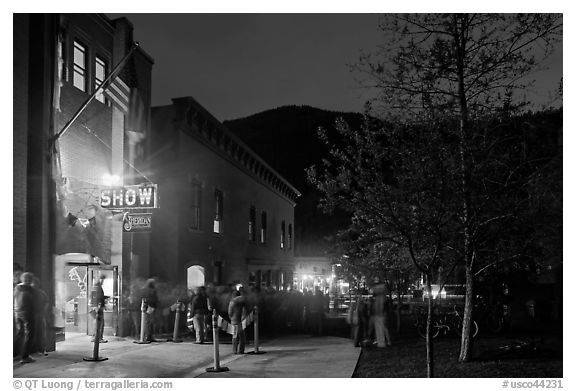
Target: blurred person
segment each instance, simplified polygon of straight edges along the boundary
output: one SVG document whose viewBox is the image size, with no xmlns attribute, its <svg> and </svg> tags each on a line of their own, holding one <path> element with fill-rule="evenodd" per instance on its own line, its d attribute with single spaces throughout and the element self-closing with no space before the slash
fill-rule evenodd
<svg viewBox="0 0 576 391">
<path fill-rule="evenodd" d="M 33 274 L 28 272 L 23 272 L 20 277 L 21 282 L 15 286 L 13 294 L 14 302 L 14 316 L 16 328 L 16 342 L 21 359 L 19 363 L 23 364 L 35 362 L 30 356 L 32 346 L 31 345 L 34 327 L 35 310 L 34 306 L 35 302 L 35 288 L 32 286 Z"/>
<path fill-rule="evenodd" d="M 154 336 L 155 317 L 154 316 L 157 309 L 159 303 L 156 288 L 155 280 L 153 278 L 149 278 L 145 283 L 141 291 L 141 296 L 145 302 L 146 321 L 145 326 L 145 340 L 149 342 L 157 342 Z"/>
<path fill-rule="evenodd" d="M 130 286 L 128 296 L 126 300 L 126 306 L 128 311 L 130 326 L 130 335 L 134 337 L 138 337 L 143 330 L 141 330 L 141 311 L 142 299 L 136 282 L 133 282 Z"/>
<path fill-rule="evenodd" d="M 384 348 L 391 345 L 391 340 L 388 326 L 388 322 L 390 307 L 390 301 L 387 294 L 387 288 L 385 284 L 379 284 L 373 287 L 373 292 L 374 296 L 372 314 L 374 321 L 374 328 L 377 347 Z"/>
<path fill-rule="evenodd" d="M 106 297 L 103 290 L 103 283 L 106 278 L 104 274 L 100 274 L 98 279 L 94 284 L 91 294 L 91 304 L 92 308 L 90 313 L 91 313 L 96 322 L 95 333 L 92 339 L 93 343 L 95 340 L 97 334 L 100 338 L 99 343 L 105 343 L 108 341 L 104 339 L 104 312 L 106 301 Z M 102 322 L 98 323 L 98 318 L 99 316 Z M 96 331 L 96 326 L 98 328 Z"/>
<path fill-rule="evenodd" d="M 13 288 L 15 288 L 21 281 L 21 276 L 24 272 L 23 268 L 21 267 L 19 263 L 14 262 L 13 265 Z"/>
<path fill-rule="evenodd" d="M 21 267 L 19 263 L 13 262 L 13 290 L 21 282 L 20 279 L 23 272 L 23 268 Z M 16 321 L 14 316 L 13 319 L 13 354 L 15 358 L 20 352 L 19 342 L 17 339 L 17 326 Z"/>
<path fill-rule="evenodd" d="M 245 331 L 242 326 L 242 321 L 247 317 L 247 306 L 244 288 L 241 287 L 233 292 L 233 297 L 229 304 L 228 313 L 230 320 L 233 327 L 232 346 L 234 354 L 244 354 L 246 339 Z"/>
<path fill-rule="evenodd" d="M 357 297 L 355 302 L 350 307 L 350 311 L 348 320 L 351 327 L 353 343 L 355 347 L 360 347 L 363 342 L 368 338 L 368 332 L 369 312 L 368 308 L 369 304 L 366 297 L 369 293 L 365 288 Z"/>
<path fill-rule="evenodd" d="M 197 287 L 195 293 L 195 294 L 190 303 L 190 312 L 193 317 L 193 321 L 195 333 L 196 340 L 195 341 L 196 344 L 203 344 L 205 341 L 205 333 L 206 329 L 205 324 L 205 317 L 210 313 L 209 308 L 208 298 L 204 287 Z"/>
<path fill-rule="evenodd" d="M 40 280 L 34 276 L 31 284 L 34 289 L 35 298 L 34 302 L 35 316 L 34 320 L 33 346 L 32 350 L 41 354 L 46 355 L 46 343 L 47 321 L 49 305 L 48 297 L 45 291 L 41 287 Z"/>
<path fill-rule="evenodd" d="M 325 312 L 325 298 L 322 292 L 319 287 L 316 287 L 314 295 L 312 297 L 310 309 L 310 313 L 312 332 L 313 335 L 322 336 L 323 334 L 323 327 Z"/>
</svg>

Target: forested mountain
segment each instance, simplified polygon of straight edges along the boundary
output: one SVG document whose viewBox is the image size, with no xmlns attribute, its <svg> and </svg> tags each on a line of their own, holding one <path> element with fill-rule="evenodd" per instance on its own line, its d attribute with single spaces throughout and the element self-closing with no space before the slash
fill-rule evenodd
<svg viewBox="0 0 576 391">
<path fill-rule="evenodd" d="M 318 127 L 323 127 L 330 133 L 336 119 L 341 117 L 352 126 L 359 126 L 362 122 L 362 115 L 358 113 L 347 113 L 328 111 L 307 106 L 284 106 L 242 118 L 223 122 L 225 126 L 244 141 L 252 149 L 302 193 L 295 210 L 295 255 L 323 255 L 328 246 L 326 238 L 335 234 L 337 230 L 346 227 L 349 223 L 349 217 L 339 212 L 333 216 L 326 216 L 317 208 L 319 193 L 307 182 L 305 169 L 314 164 L 320 163 L 321 159 L 328 156 L 328 152 L 323 142 L 318 138 L 317 131 Z"/>
<path fill-rule="evenodd" d="M 341 211 L 332 216 L 326 216 L 317 206 L 321 195 L 307 182 L 305 169 L 314 164 L 319 165 L 322 159 L 328 157 L 328 151 L 325 145 L 318 137 L 317 128 L 321 127 L 326 128 L 328 136 L 335 134 L 334 123 L 337 118 L 343 118 L 353 129 L 357 129 L 362 125 L 363 117 L 360 113 L 333 112 L 307 106 L 284 106 L 247 117 L 223 122 L 224 125 L 240 138 L 269 164 L 302 193 L 295 210 L 295 250 L 297 256 L 324 255 L 329 248 L 328 238 L 334 236 L 338 230 L 350 226 L 350 217 Z M 526 192 L 533 193 L 529 197 L 534 204 L 535 198 L 544 198 L 547 202 L 538 201 L 538 205 L 548 205 L 547 210 L 541 212 L 540 224 L 547 223 L 537 229 L 541 240 L 552 241 L 553 245 L 543 247 L 554 249 L 561 243 L 562 221 L 562 109 L 525 114 L 515 117 L 501 118 L 499 126 L 503 138 L 516 139 L 523 133 L 524 143 L 515 147 L 524 149 L 524 153 L 534 161 L 530 165 L 535 164 Z M 558 254 L 548 254 L 543 258 L 552 258 Z"/>
</svg>

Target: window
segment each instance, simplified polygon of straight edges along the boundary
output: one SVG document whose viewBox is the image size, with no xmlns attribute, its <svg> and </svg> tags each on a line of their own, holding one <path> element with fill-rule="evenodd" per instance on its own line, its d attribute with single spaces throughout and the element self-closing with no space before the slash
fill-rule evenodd
<svg viewBox="0 0 576 391">
<path fill-rule="evenodd" d="M 280 248 L 283 249 L 285 248 L 285 221 L 282 221 L 281 223 L 281 227 L 280 244 Z"/>
<path fill-rule="evenodd" d="M 260 238 L 260 242 L 263 244 L 266 243 L 266 239 L 267 234 L 266 229 L 267 231 L 267 216 L 266 212 L 262 212 L 261 217 L 261 228 L 260 232 L 261 232 Z"/>
<path fill-rule="evenodd" d="M 219 190 L 215 190 L 214 196 L 215 200 L 215 209 L 214 226 L 214 230 L 213 228 L 214 233 L 222 233 L 223 210 L 223 193 Z"/>
<path fill-rule="evenodd" d="M 80 90 L 85 92 L 87 91 L 86 74 L 86 47 L 80 43 L 74 40 L 74 53 L 73 57 L 74 59 L 73 72 L 74 70 L 73 79 L 73 85 Z"/>
<path fill-rule="evenodd" d="M 255 224 L 256 226 L 256 211 L 254 206 L 251 206 L 249 210 L 249 214 L 248 231 L 249 241 L 255 241 L 256 239 Z"/>
<path fill-rule="evenodd" d="M 191 182 L 191 201 L 190 205 L 191 213 L 190 228 L 196 230 L 200 230 L 200 214 L 201 192 L 201 184 L 198 182 Z"/>
<path fill-rule="evenodd" d="M 106 77 L 106 64 L 104 60 L 96 56 L 95 65 L 95 90 L 102 84 Z M 102 91 L 101 91 L 96 95 L 96 99 L 102 103 L 106 103 L 104 95 Z"/>
<path fill-rule="evenodd" d="M 288 227 L 288 249 L 291 249 L 292 247 L 292 224 L 289 224 Z"/>
</svg>

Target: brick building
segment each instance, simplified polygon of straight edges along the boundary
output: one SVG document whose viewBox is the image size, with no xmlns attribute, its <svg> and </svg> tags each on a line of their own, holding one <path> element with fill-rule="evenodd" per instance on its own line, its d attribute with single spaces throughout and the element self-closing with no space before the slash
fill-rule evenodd
<svg viewBox="0 0 576 391">
<path fill-rule="evenodd" d="M 283 290 L 293 282 L 294 208 L 299 192 L 191 98 L 174 99 L 172 105 L 150 109 L 153 59 L 133 41 L 133 25 L 125 18 L 112 20 L 101 14 L 14 14 L 14 93 L 13 230 L 14 266 L 38 275 L 52 307 L 48 349 L 56 349 L 56 340 L 93 333 L 89 299 L 93 281 L 105 274 L 104 291 L 108 299 L 105 314 L 105 335 L 128 335 L 130 326 L 126 298 L 137 281 L 154 276 L 171 285 L 180 284 L 190 287 L 209 283 L 224 284 L 238 282 Z M 157 184 L 160 208 L 153 210 L 151 232 L 126 232 L 122 229 L 126 211 L 105 208 L 101 201 L 102 190 L 115 186 L 128 186 L 151 182 Z M 125 88 L 123 95 L 101 93 L 100 88 L 115 71 Z"/>
<path fill-rule="evenodd" d="M 90 333 L 87 296 L 92 282 L 100 273 L 109 276 L 104 288 L 109 299 L 106 333 L 121 333 L 121 325 L 117 320 L 121 306 L 122 276 L 127 277 L 135 268 L 131 263 L 133 253 L 147 253 L 147 247 L 141 250 L 131 242 L 133 251 L 124 256 L 128 234 L 122 234 L 122 217 L 99 207 L 99 194 L 110 178 L 117 178 L 120 185 L 144 182 L 142 171 L 134 169 L 144 157 L 145 148 L 140 145 L 148 131 L 152 60 L 141 48 L 134 48 L 131 23 L 126 19 L 111 20 L 104 15 L 72 14 L 14 14 L 14 193 L 14 265 L 38 276 L 51 301 L 54 316 L 50 318 L 49 349 L 55 349 L 55 339 L 68 333 Z M 140 102 L 138 127 L 128 127 L 128 112 L 116 106 L 108 95 L 94 93 L 129 52 L 130 56 L 119 74 L 130 89 L 129 96 L 132 102 Z"/>
<path fill-rule="evenodd" d="M 173 99 L 171 105 L 152 108 L 152 121 L 150 161 L 154 180 L 161 190 L 160 209 L 154 210 L 151 246 L 151 274 L 190 287 L 211 283 L 218 284 L 240 283 L 284 289 L 292 284 L 294 266 L 293 259 L 294 205 L 300 193 L 191 97 Z"/>
</svg>

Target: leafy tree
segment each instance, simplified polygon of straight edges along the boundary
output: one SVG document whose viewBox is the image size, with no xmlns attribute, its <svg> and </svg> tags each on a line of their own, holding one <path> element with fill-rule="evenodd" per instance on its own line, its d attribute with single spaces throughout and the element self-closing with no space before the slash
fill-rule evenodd
<svg viewBox="0 0 576 391">
<path fill-rule="evenodd" d="M 314 166 L 307 170 L 308 178 L 322 193 L 321 205 L 327 213 L 338 207 L 352 214 L 356 232 L 349 241 L 352 259 L 367 259 L 365 263 L 357 265 L 367 271 L 376 271 L 405 265 L 406 260 L 427 277 L 428 301 L 428 330 L 431 326 L 432 303 L 431 284 L 433 274 L 438 267 L 455 258 L 448 247 L 457 215 L 453 212 L 451 192 L 457 177 L 454 176 L 457 160 L 451 147 L 456 146 L 450 135 L 442 131 L 438 124 L 430 124 L 416 129 L 399 126 L 385 125 L 366 116 L 364 125 L 354 131 L 342 120 L 336 122 L 336 134 L 330 137 L 320 128 L 319 135 L 330 148 L 330 159 L 324 159 L 321 170 Z M 429 377 L 433 376 L 433 349 L 432 340 L 428 332 L 427 345 L 427 368 Z M 383 250 L 389 253 L 384 258 Z"/>
<path fill-rule="evenodd" d="M 459 361 L 467 361 L 471 358 L 472 344 L 470 333 L 479 245 L 494 223 L 513 216 L 510 212 L 503 215 L 494 214 L 496 201 L 506 200 L 510 193 L 504 181 L 488 189 L 483 186 L 488 184 L 483 165 L 481 170 L 476 170 L 478 153 L 482 148 L 476 148 L 474 134 L 481 134 L 489 118 L 519 109 L 526 103 L 517 98 L 517 92 L 525 90 L 531 83 L 527 76 L 540 66 L 542 58 L 546 57 L 562 37 L 562 16 L 546 14 L 418 14 L 414 15 L 391 15 L 383 17 L 380 26 L 388 35 L 381 51 L 361 57 L 358 68 L 379 92 L 379 108 L 395 123 L 422 123 L 441 119 L 458 140 L 458 184 L 452 189 L 458 197 L 461 243 L 453 249 L 460 252 L 464 260 L 466 279 L 466 296 L 462 339 Z M 489 169 L 496 170 L 495 160 L 484 160 L 492 165 Z M 481 146 L 489 147 L 490 143 Z"/>
</svg>

